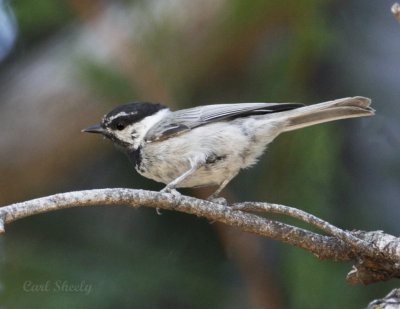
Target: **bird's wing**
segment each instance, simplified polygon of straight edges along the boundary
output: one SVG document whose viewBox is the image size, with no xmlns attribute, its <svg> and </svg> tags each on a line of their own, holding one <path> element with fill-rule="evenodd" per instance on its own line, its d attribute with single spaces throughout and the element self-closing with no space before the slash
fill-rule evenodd
<svg viewBox="0 0 400 309">
<path fill-rule="evenodd" d="M 154 141 L 163 140 L 205 124 L 222 120 L 255 115 L 259 115 L 278 112 L 292 109 L 304 106 L 303 104 L 295 103 L 241 103 L 237 104 L 218 104 L 202 106 L 181 110 L 173 112 L 152 127 L 146 135 L 145 140 L 149 142 Z"/>
</svg>

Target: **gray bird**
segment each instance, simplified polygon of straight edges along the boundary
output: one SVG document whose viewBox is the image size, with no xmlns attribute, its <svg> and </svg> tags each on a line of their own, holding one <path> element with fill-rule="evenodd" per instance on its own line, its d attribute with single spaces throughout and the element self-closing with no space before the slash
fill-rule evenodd
<svg viewBox="0 0 400 309">
<path fill-rule="evenodd" d="M 270 142 L 281 133 L 294 130 L 321 123 L 341 119 L 374 115 L 374 111 L 370 106 L 371 100 L 364 97 L 349 97 L 307 106 L 297 103 L 261 103 L 215 104 L 174 111 L 163 105 L 149 102 L 135 102 L 119 106 L 105 115 L 99 124 L 86 128 L 82 132 L 99 133 L 108 138 L 127 155 L 138 173 L 146 177 L 167 185 L 162 191 L 177 193 L 174 188 L 218 185 L 217 189 L 209 198 L 213 200 L 238 173 L 242 169 L 250 167 L 255 164 Z"/>
</svg>

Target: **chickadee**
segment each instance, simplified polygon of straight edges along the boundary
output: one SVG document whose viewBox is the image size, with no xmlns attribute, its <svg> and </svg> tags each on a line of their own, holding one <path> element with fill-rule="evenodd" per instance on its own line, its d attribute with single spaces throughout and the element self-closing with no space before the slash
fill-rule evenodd
<svg viewBox="0 0 400 309">
<path fill-rule="evenodd" d="M 175 192 L 174 188 L 219 185 L 218 189 L 209 198 L 215 199 L 223 189 L 238 173 L 242 169 L 247 168 L 255 164 L 270 142 L 281 133 L 321 123 L 340 119 L 373 115 L 374 111 L 370 106 L 371 100 L 364 97 L 349 97 L 307 106 L 297 103 L 250 103 L 209 105 L 174 111 L 163 105 L 149 102 L 134 102 L 119 106 L 105 115 L 100 123 L 82 130 L 84 132 L 99 133 L 108 138 L 127 155 L 138 173 L 145 177 L 167 184 L 162 192 Z"/>
</svg>

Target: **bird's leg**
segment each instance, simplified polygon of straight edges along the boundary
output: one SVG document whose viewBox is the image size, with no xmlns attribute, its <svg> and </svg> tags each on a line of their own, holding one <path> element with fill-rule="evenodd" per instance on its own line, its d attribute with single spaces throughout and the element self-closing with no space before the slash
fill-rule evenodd
<svg viewBox="0 0 400 309">
<path fill-rule="evenodd" d="M 192 167 L 180 176 L 176 178 L 164 187 L 165 188 L 160 191 L 163 193 L 170 193 L 175 196 L 177 197 L 181 195 L 178 191 L 174 190 L 178 183 L 179 183 L 183 180 L 188 176 L 194 172 L 204 164 L 202 162 L 198 162 L 196 163 L 191 163 Z M 157 215 L 161 215 L 160 209 L 156 207 Z"/>
<path fill-rule="evenodd" d="M 225 198 L 218 198 L 218 196 L 220 193 L 226 186 L 236 175 L 237 174 L 235 174 L 223 181 L 215 192 L 207 198 L 207 200 L 220 204 L 226 205 L 228 204 Z"/>
<path fill-rule="evenodd" d="M 174 193 L 177 193 L 179 192 L 175 190 L 175 187 L 188 176 L 194 172 L 200 167 L 203 165 L 200 163 L 195 163 L 197 164 L 193 164 L 191 168 L 187 171 L 169 183 L 168 182 L 167 186 L 162 189 L 161 192 L 169 193 L 173 193 L 175 196 L 176 194 Z"/>
<path fill-rule="evenodd" d="M 187 171 L 166 185 L 160 192 L 165 193 L 170 193 L 176 197 L 178 197 L 181 195 L 175 188 L 177 184 L 183 180 L 188 176 L 194 172 L 200 167 L 203 165 L 200 163 L 195 163 L 197 164 L 193 164 L 191 168 Z M 159 208 L 156 208 L 156 211 L 158 215 L 161 215 L 161 212 Z"/>
</svg>

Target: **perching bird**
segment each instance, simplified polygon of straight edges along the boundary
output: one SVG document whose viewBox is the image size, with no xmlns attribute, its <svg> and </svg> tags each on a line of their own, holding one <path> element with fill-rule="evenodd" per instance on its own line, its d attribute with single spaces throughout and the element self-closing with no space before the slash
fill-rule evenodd
<svg viewBox="0 0 400 309">
<path fill-rule="evenodd" d="M 308 106 L 297 103 L 250 103 L 209 105 L 174 111 L 161 104 L 142 102 L 134 102 L 116 107 L 103 117 L 101 123 L 84 129 L 82 132 L 99 133 L 112 140 L 115 145 L 127 154 L 139 174 L 167 185 L 162 191 L 168 192 L 181 187 L 219 186 L 210 199 L 215 199 L 222 190 L 238 173 L 242 169 L 247 168 L 255 164 L 270 142 L 281 133 L 325 122 L 341 119 L 374 115 L 374 111 L 370 106 L 371 100 L 364 97 L 350 97 Z"/>
</svg>

